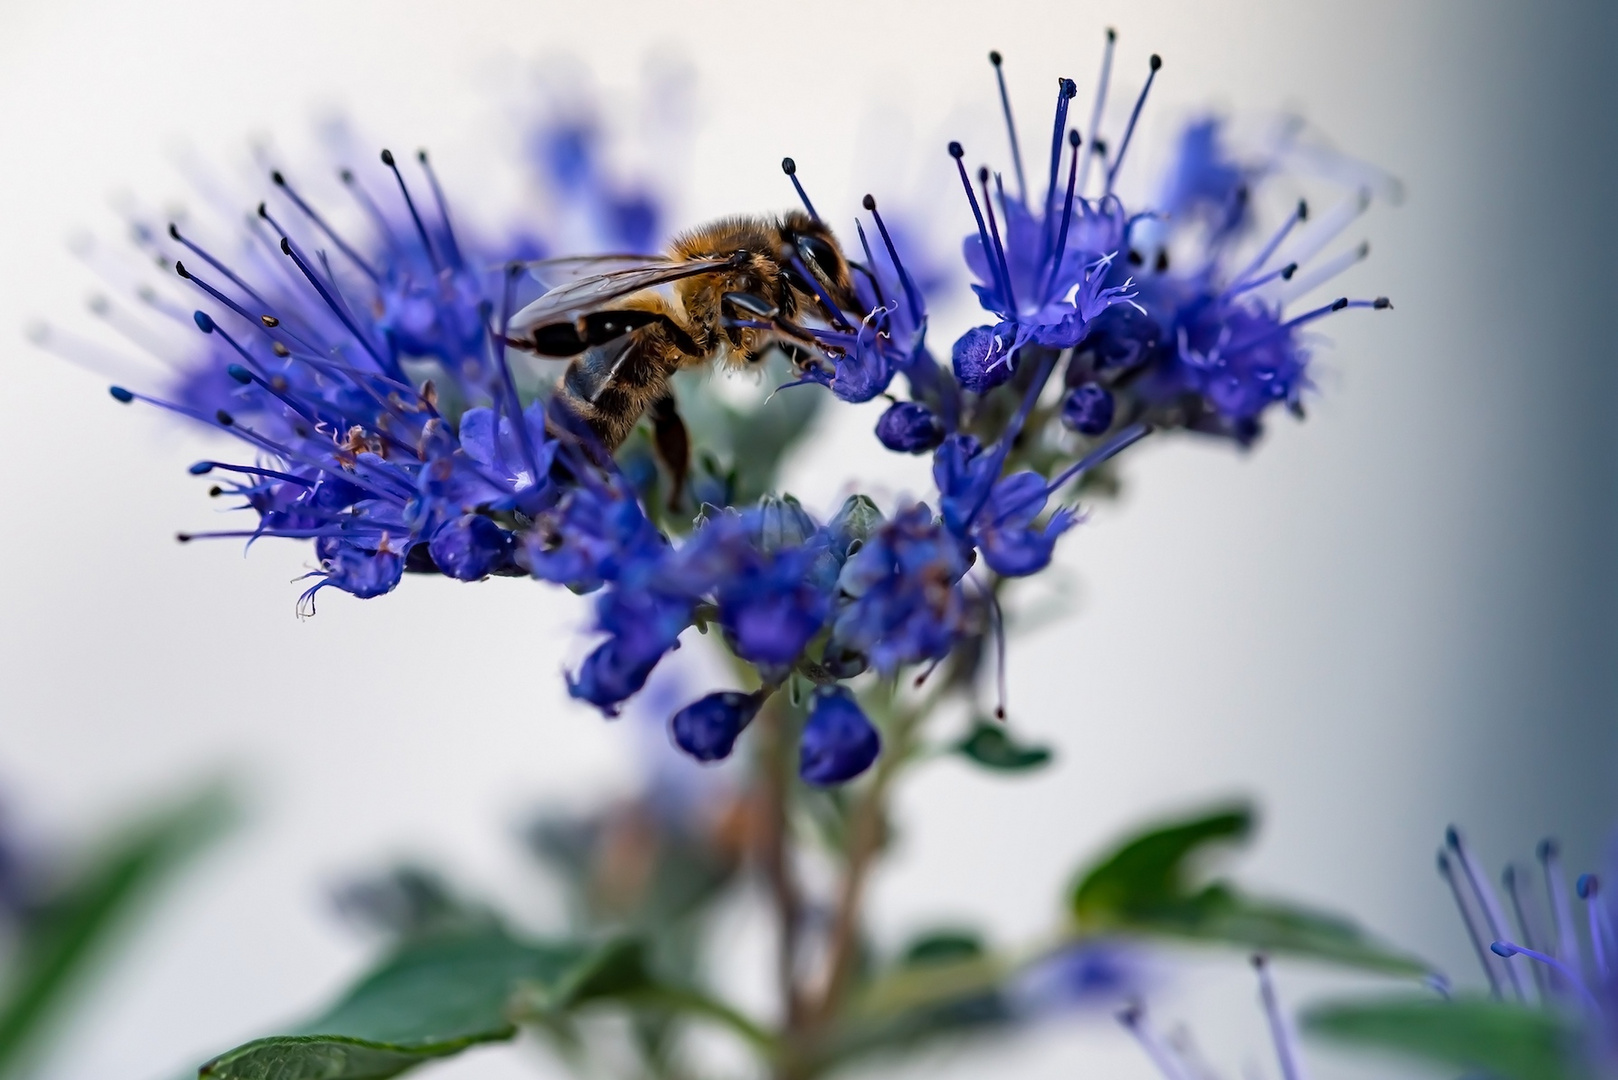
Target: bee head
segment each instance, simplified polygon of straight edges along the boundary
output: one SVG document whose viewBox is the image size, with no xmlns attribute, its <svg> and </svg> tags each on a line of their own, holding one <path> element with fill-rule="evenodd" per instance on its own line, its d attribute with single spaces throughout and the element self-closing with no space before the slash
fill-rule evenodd
<svg viewBox="0 0 1618 1080">
<path fill-rule="evenodd" d="M 800 212 L 792 212 L 783 218 L 780 227 L 780 263 L 783 276 L 792 289 L 801 294 L 801 303 L 830 316 L 835 313 L 825 310 L 827 298 L 847 312 L 853 312 L 856 308 L 849 267 L 833 234 L 823 222 Z"/>
</svg>

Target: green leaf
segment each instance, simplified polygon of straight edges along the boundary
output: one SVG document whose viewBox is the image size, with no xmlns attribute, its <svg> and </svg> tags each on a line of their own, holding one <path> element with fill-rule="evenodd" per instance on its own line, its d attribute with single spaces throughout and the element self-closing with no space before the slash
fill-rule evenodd
<svg viewBox="0 0 1618 1080">
<path fill-rule="evenodd" d="M 201 1077 L 232 1080 L 382 1080 L 430 1059 L 450 1056 L 477 1044 L 511 1039 L 517 1030 L 510 1009 L 519 989 L 542 1000 L 547 1009 L 561 1009 L 632 983 L 640 967 L 631 947 L 619 941 L 600 948 L 578 943 L 525 943 L 492 926 L 413 940 L 403 945 L 327 1012 L 294 1033 L 255 1040 L 213 1059 L 200 1069 Z"/>
<path fill-rule="evenodd" d="M 1028 771 L 1042 767 L 1050 762 L 1053 754 L 1047 747 L 1017 743 L 1003 725 L 979 721 L 969 734 L 952 746 L 952 750 L 984 767 L 994 770 L 1012 772 Z"/>
<path fill-rule="evenodd" d="M 24 923 L 15 961 L 0 995 L 0 1076 L 9 1076 L 23 1065 L 24 1057 L 38 1051 L 42 1038 L 121 930 L 161 881 L 168 877 L 207 840 L 216 835 L 232 816 L 232 804 L 222 788 L 214 786 L 178 805 L 143 819 L 104 845 Z"/>
<path fill-rule="evenodd" d="M 1331 1003 L 1308 1010 L 1303 1017 L 1303 1027 L 1310 1034 L 1355 1046 L 1392 1052 L 1451 1069 L 1484 1074 L 1508 1080 L 1578 1080 L 1587 1075 L 1572 1052 L 1576 1034 L 1553 1012 L 1488 999 L 1466 998 L 1447 1001 L 1430 997 L 1401 997 L 1373 1001 Z"/>
<path fill-rule="evenodd" d="M 1392 974 L 1421 975 L 1429 970 L 1425 964 L 1375 941 L 1351 921 L 1330 913 L 1275 900 L 1250 898 L 1224 880 L 1203 884 L 1205 857 L 1216 847 L 1245 841 L 1253 832 L 1254 814 L 1246 805 L 1231 805 L 1188 819 L 1158 826 L 1130 839 L 1081 875 L 1071 897 L 1071 912 L 1080 933 L 1130 932 L 1166 935 L 1263 951 L 1298 955 Z"/>
</svg>

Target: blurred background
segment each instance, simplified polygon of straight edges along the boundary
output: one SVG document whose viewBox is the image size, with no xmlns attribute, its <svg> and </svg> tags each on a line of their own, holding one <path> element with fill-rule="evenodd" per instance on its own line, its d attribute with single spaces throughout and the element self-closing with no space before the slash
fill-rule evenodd
<svg viewBox="0 0 1618 1080">
<path fill-rule="evenodd" d="M 163 1077 L 319 1005 L 360 966 L 368 948 L 331 915 L 332 885 L 403 855 L 434 860 L 540 923 L 555 914 L 513 835 L 535 804 L 586 806 L 634 782 L 636 732 L 568 703 L 560 677 L 587 614 L 583 602 L 535 582 L 418 580 L 373 603 L 332 595 L 314 620 L 293 617 L 304 548 L 174 544 L 173 531 L 211 522 L 202 486 L 183 473 L 199 447 L 153 411 L 115 409 L 100 379 L 34 349 L 24 331 L 36 319 L 83 327 L 92 280 L 68 249 L 81 231 L 117 239 L 119 197 L 178 207 L 191 197 L 176 160 L 241 165 L 255 139 L 313 167 L 315 123 L 339 113 L 380 146 L 428 147 L 460 213 L 510 216 L 519 118 L 537 80 L 599 94 L 643 171 L 667 179 L 678 224 L 791 204 L 778 159 L 793 154 L 817 202 L 850 212 L 865 189 L 933 215 L 929 230 L 949 239 L 969 227 L 942 146 L 951 137 L 1004 156 L 987 50 L 1003 50 L 1025 136 L 1043 128 L 1056 75 L 1093 86 L 1104 26 L 1119 29 L 1119 87 L 1134 87 L 1151 51 L 1166 60 L 1142 134 L 1141 177 L 1184 119 L 1208 107 L 1239 118 L 1299 111 L 1343 149 L 1403 181 L 1403 205 L 1378 204 L 1359 224 L 1374 253 L 1344 281 L 1347 293 L 1393 297 L 1387 316 L 1332 319 L 1309 422 L 1280 419 L 1254 454 L 1167 440 L 1133 457 L 1124 494 L 1062 545 L 1076 611 L 1018 643 L 1011 656 L 1012 713 L 1023 731 L 1058 748 L 1057 767 L 1013 783 L 946 762 L 923 773 L 903 798 L 901 850 L 876 884 L 878 935 L 924 916 L 980 920 L 1008 939 L 1049 926 L 1070 868 L 1138 819 L 1239 792 L 1258 798 L 1267 821 L 1247 879 L 1345 911 L 1452 970 L 1466 968 L 1465 943 L 1431 863 L 1446 823 L 1461 822 L 1492 868 L 1558 833 L 1575 867 L 1595 860 L 1618 805 L 1618 445 L 1609 422 L 1618 393 L 1610 315 L 1618 301 L 1615 93 L 1618 12 L 1603 3 L 1364 2 L 910 4 L 416 3 L 59 3 L 5 3 L 0 49 L 0 299 L 1 459 L 0 798 L 24 832 L 69 840 L 222 770 L 242 781 L 251 805 L 248 824 L 175 891 L 97 991 L 45 1077 Z M 1104 1018 L 947 1061 L 953 1076 L 1009 1067 L 1031 1080 L 1100 1067 L 1144 1077 L 1150 1068 Z M 1243 964 L 1225 961 L 1196 976 L 1182 1009 L 1222 1065 L 1267 1057 Z M 870 415 L 855 410 L 795 477 L 817 511 L 870 461 Z M 522 1046 L 476 1052 L 424 1076 L 545 1076 L 550 1067 Z M 972 322 L 960 307 L 934 316 L 939 348 Z M 1293 998 L 1315 985 L 1308 971 L 1282 971 Z M 741 927 L 735 979 L 753 976 Z"/>
</svg>

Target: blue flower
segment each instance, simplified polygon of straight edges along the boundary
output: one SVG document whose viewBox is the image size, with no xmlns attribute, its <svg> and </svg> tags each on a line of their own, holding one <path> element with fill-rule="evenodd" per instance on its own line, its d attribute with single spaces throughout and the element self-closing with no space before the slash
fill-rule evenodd
<svg viewBox="0 0 1618 1080">
<path fill-rule="evenodd" d="M 674 741 L 679 748 L 699 761 L 710 762 L 727 758 L 731 753 L 737 738 L 758 712 L 762 700 L 759 695 L 730 691 L 723 691 L 710 694 L 676 712 L 670 721 L 670 730 Z"/>
<path fill-rule="evenodd" d="M 850 693 L 839 688 L 819 692 L 801 735 L 799 773 L 803 780 L 817 786 L 830 786 L 845 782 L 863 773 L 874 762 L 880 751 L 881 738 Z"/>
<path fill-rule="evenodd" d="M 967 549 L 937 521 L 923 503 L 901 510 L 894 518 L 875 529 L 844 565 L 837 581 L 841 599 L 833 622 L 832 649 L 863 656 L 875 670 L 889 676 L 902 666 L 944 658 L 969 626 L 969 608 L 959 583 L 970 566 Z"/>
</svg>

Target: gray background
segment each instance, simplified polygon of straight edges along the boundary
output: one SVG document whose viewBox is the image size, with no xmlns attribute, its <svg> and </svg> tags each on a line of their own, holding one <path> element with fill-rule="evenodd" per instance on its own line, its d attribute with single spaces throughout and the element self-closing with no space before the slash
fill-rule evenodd
<svg viewBox="0 0 1618 1080">
<path fill-rule="evenodd" d="M 175 148 L 229 164 L 259 135 L 304 156 L 311 117 L 338 107 L 395 149 L 429 145 L 452 192 L 503 191 L 484 167 L 524 64 L 565 51 L 627 101 L 649 56 L 674 54 L 695 68 L 698 127 L 682 163 L 681 221 L 787 203 L 775 161 L 796 154 L 821 201 L 850 208 L 865 185 L 942 173 L 944 137 L 999 148 L 985 50 L 1005 50 L 1027 141 L 1046 124 L 1049 79 L 1071 73 L 1089 94 L 1102 25 L 1120 28 L 1122 89 L 1154 49 L 1167 59 L 1144 145 L 1206 101 L 1239 113 L 1300 109 L 1344 149 L 1388 168 L 1407 184 L 1404 206 L 1375 208 L 1358 230 L 1376 249 L 1345 287 L 1395 298 L 1393 314 L 1333 321 L 1319 400 L 1304 426 L 1282 421 L 1256 455 L 1167 442 L 1137 456 L 1124 502 L 1101 508 L 1063 552 L 1082 610 L 1018 646 L 1011 661 L 1015 719 L 1061 749 L 1060 768 L 1018 785 L 940 765 L 905 795 L 903 853 L 877 883 L 876 926 L 889 936 L 919 916 L 979 917 L 1008 939 L 1049 925 L 1059 887 L 1076 859 L 1140 816 L 1239 791 L 1262 800 L 1268 828 L 1244 870 L 1252 881 L 1352 911 L 1399 942 L 1460 970 L 1464 947 L 1430 866 L 1444 824 L 1463 821 L 1493 867 L 1554 831 L 1587 863 L 1614 811 L 1615 368 L 1613 8 L 1599 3 L 855 4 L 166 4 L 6 4 L 0 46 L 0 277 L 1 477 L 0 784 L 33 826 L 70 835 L 223 766 L 249 781 L 254 824 L 207 864 L 129 953 L 48 1077 L 159 1076 L 314 1006 L 361 963 L 365 949 L 331 920 L 321 895 L 342 874 L 400 852 L 434 856 L 495 893 L 522 898 L 533 885 L 508 835 L 535 799 L 581 803 L 631 782 L 631 736 L 564 702 L 559 676 L 584 607 L 538 583 L 418 581 L 370 604 L 333 595 L 309 623 L 291 614 L 304 550 L 173 544 L 174 528 L 208 526 L 212 509 L 183 470 L 200 449 L 153 413 L 115 408 L 99 380 L 34 351 L 21 329 L 37 316 L 78 325 L 91 281 L 64 244 L 79 228 L 115 235 L 109 195 L 182 199 Z M 1108 1022 L 1056 1025 L 1013 1047 L 958 1060 L 959 1074 L 1012 1066 L 1029 1078 L 1149 1071 Z M 1171 1008 L 1194 1023 L 1227 1073 L 1249 1059 L 1268 1064 L 1242 964 L 1209 959 Z M 866 414 L 840 425 L 836 451 L 801 470 L 802 490 L 826 500 L 871 457 Z M 526 1075 L 522 1049 L 485 1051 L 439 1075 Z M 731 976 L 744 987 L 763 981 L 739 946 Z M 945 201 L 942 231 L 963 230 L 962 207 Z M 1285 969 L 1292 998 L 1317 977 Z M 939 317 L 940 342 L 968 324 Z"/>
</svg>

